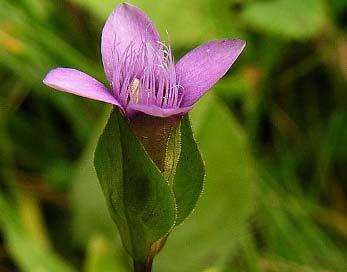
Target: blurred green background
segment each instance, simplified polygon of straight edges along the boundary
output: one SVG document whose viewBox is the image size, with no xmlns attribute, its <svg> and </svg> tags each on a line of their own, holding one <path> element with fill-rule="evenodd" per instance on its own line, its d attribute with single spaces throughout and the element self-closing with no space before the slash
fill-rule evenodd
<svg viewBox="0 0 347 272">
<path fill-rule="evenodd" d="M 166 247 L 155 261 L 154 271 L 162 272 L 287 271 L 347 271 L 347 11 L 347 0 L 135 0 L 131 2 L 150 15 L 164 38 L 169 31 L 176 59 L 204 41 L 217 38 L 236 37 L 247 40 L 247 47 L 229 73 L 196 106 L 191 114 L 194 131 L 205 161 L 207 173 L 204 192 L 193 215 L 171 235 Z M 108 214 L 92 164 L 95 143 L 105 123 L 110 108 L 100 103 L 52 91 L 41 84 L 44 75 L 52 68 L 61 66 L 78 68 L 105 82 L 100 55 L 100 34 L 104 21 L 119 2 L 115 0 L 0 0 L 0 271 L 56 272 L 123 272 L 130 271 L 130 261 L 121 247 L 117 231 Z"/>
</svg>

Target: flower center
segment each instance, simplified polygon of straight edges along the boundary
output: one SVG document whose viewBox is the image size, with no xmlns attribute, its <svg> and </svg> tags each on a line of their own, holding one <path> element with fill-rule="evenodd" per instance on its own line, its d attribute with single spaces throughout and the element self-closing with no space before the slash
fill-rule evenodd
<svg viewBox="0 0 347 272">
<path fill-rule="evenodd" d="M 179 83 L 179 79 L 176 74 L 175 65 L 170 46 L 160 44 L 160 49 L 154 49 L 152 45 L 144 42 L 137 46 L 132 42 L 121 55 L 117 50 L 117 44 L 115 47 L 114 57 L 113 62 L 114 62 L 113 79 L 111 83 L 114 95 L 122 103 L 125 109 L 130 104 L 136 104 L 148 106 L 154 106 L 167 109 L 179 108 L 183 97 L 183 88 Z"/>
</svg>

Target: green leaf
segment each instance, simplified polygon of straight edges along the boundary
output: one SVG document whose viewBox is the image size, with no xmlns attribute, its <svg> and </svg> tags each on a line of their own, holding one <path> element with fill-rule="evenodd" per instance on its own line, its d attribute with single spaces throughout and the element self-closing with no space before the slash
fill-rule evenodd
<svg viewBox="0 0 347 272">
<path fill-rule="evenodd" d="M 181 127 L 181 150 L 173 182 L 173 188 L 176 200 L 177 210 L 177 216 L 176 225 L 181 224 L 190 214 L 195 207 L 203 188 L 204 176 L 204 165 L 197 145 L 195 141 L 188 116 L 187 116 L 182 120 Z"/>
<path fill-rule="evenodd" d="M 319 0 L 274 0 L 276 1 L 252 2 L 247 5 L 245 11 L 244 9 L 243 17 L 249 24 L 258 30 L 291 39 L 306 39 L 318 34 L 326 22 L 326 10 L 323 1 Z"/>
<path fill-rule="evenodd" d="M 146 259 L 149 247 L 155 242 L 167 234 L 175 223 L 176 213 L 174 196 L 167 182 L 158 169 L 147 155 L 143 147 L 139 142 L 129 127 L 126 121 L 116 109 L 111 115 L 103 133 L 100 138 L 95 154 L 94 165 L 109 208 L 112 216 L 118 227 L 124 245 L 129 254 L 136 260 L 142 261 Z"/>
</svg>

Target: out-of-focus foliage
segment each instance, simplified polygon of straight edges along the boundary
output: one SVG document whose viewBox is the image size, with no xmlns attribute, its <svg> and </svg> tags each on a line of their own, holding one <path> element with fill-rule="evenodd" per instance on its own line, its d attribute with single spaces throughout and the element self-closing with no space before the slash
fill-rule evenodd
<svg viewBox="0 0 347 272">
<path fill-rule="evenodd" d="M 347 271 L 347 140 L 347 2 L 343 0 L 199 0 L 137 0 L 132 2 L 149 14 L 166 40 L 167 30 L 177 59 L 193 47 L 209 39 L 228 37 L 238 37 L 247 40 L 247 47 L 228 75 L 195 107 L 191 115 L 192 125 L 206 165 L 206 182 L 202 196 L 194 213 L 170 237 L 166 247 L 155 261 L 154 271 L 225 272 L 236 271 Z M 93 154 L 97 139 L 105 124 L 110 108 L 99 103 L 55 92 L 43 86 L 41 80 L 49 69 L 59 66 L 79 68 L 104 82 L 100 53 L 100 33 L 106 17 L 120 1 L 112 0 L 0 0 L 0 271 L 107 271 L 131 271 L 130 259 L 122 250 L 116 227 L 109 216 L 93 166 Z"/>
<path fill-rule="evenodd" d="M 262 31 L 279 36 L 287 37 L 289 39 L 305 39 L 313 37 L 319 33 L 327 22 L 326 17 L 326 10 L 323 1 L 317 0 L 308 0 L 304 1 L 300 0 L 275 0 L 277 1 L 250 2 L 246 7 L 243 13 L 244 19 L 252 26 L 260 31 Z"/>
<path fill-rule="evenodd" d="M 16 208 L 11 206 L 2 194 L 0 196 L 0 205 L 2 230 L 3 236 L 7 244 L 9 252 L 18 266 L 22 271 L 50 271 L 54 272 L 63 271 L 71 272 L 75 271 L 72 267 L 60 259 L 52 252 L 50 247 L 47 243 L 46 239 L 42 239 L 45 234 L 41 226 L 35 200 L 31 200 L 31 196 L 25 196 L 25 194 L 18 192 L 18 198 L 19 210 L 22 209 L 22 215 Z M 41 232 L 36 233 L 37 229 Z M 26 205 L 22 207 L 21 205 Z"/>
</svg>

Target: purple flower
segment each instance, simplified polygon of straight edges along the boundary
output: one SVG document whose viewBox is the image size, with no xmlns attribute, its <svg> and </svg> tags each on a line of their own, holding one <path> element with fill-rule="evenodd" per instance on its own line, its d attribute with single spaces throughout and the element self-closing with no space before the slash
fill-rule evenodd
<svg viewBox="0 0 347 272">
<path fill-rule="evenodd" d="M 158 32 L 149 18 L 140 9 L 125 3 L 118 6 L 108 19 L 103 29 L 101 49 L 105 73 L 111 88 L 111 93 L 102 83 L 82 72 L 68 68 L 58 68 L 49 72 L 43 83 L 57 90 L 109 103 L 119 107 L 129 117 L 138 111 L 150 115 L 160 117 L 166 117 L 174 115 L 181 115 L 189 111 L 194 103 L 218 81 L 228 70 L 240 54 L 245 46 L 245 42 L 237 39 L 227 39 L 208 42 L 194 49 L 186 55 L 175 65 L 170 46 L 162 43 Z"/>
</svg>

